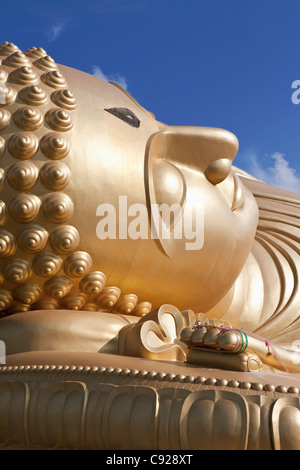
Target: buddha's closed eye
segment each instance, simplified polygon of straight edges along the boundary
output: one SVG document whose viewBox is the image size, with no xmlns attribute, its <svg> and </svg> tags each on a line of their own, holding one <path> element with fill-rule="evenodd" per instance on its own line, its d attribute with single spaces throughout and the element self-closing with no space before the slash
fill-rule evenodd
<svg viewBox="0 0 300 470">
<path fill-rule="evenodd" d="M 114 107 L 116 108 L 105 109 L 105 112 L 106 111 L 122 120 L 126 123 L 133 127 L 138 128 L 140 125 L 140 121 L 136 115 L 130 110 L 127 108 L 122 108 Z"/>
</svg>

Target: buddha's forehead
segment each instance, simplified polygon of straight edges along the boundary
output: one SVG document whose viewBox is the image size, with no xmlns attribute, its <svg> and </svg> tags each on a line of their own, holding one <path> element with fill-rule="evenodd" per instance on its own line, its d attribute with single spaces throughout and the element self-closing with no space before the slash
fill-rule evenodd
<svg viewBox="0 0 300 470">
<path fill-rule="evenodd" d="M 137 116 L 141 123 L 150 124 L 155 123 L 155 117 L 153 113 L 145 109 L 132 95 L 129 91 L 124 89 L 116 83 L 106 81 L 98 77 L 64 66 L 59 66 L 71 87 L 74 91 L 81 105 L 88 104 L 90 107 L 91 111 L 104 112 L 113 108 L 127 109 L 132 112 Z"/>
</svg>

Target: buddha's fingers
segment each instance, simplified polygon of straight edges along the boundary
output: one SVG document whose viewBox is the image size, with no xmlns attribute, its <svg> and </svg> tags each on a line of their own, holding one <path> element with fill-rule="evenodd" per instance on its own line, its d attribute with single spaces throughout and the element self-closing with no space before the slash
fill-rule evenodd
<svg viewBox="0 0 300 470">
<path fill-rule="evenodd" d="M 232 369 L 233 370 L 259 370 L 262 364 L 280 370 L 288 372 L 300 372 L 300 355 L 299 351 L 291 351 L 278 346 L 271 343 L 266 339 L 239 329 L 220 327 L 211 327 L 207 325 L 197 325 L 197 327 L 188 327 L 182 330 L 180 338 L 190 349 L 187 360 L 191 362 L 208 366 Z"/>
</svg>

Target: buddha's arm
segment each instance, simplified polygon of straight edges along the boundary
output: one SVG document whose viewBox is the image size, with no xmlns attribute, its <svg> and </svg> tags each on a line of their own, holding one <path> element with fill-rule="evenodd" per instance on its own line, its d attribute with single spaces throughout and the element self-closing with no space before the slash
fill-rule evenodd
<svg viewBox="0 0 300 470">
<path fill-rule="evenodd" d="M 101 352 L 115 354 L 118 352 L 118 335 L 120 330 L 131 323 L 135 322 L 140 318 L 136 317 L 108 313 L 106 312 L 62 310 L 36 310 L 16 314 L 0 319 L 0 340 L 5 342 L 6 350 L 6 354 L 13 354 L 31 351 L 69 351 L 92 352 Z"/>
<path fill-rule="evenodd" d="M 106 312 L 57 310 L 29 311 L 5 317 L 0 320 L 0 340 L 5 343 L 7 355 L 33 351 L 72 351 L 116 354 L 193 363 L 206 367 L 220 368 L 245 371 L 250 370 L 255 371 L 265 367 L 290 372 L 300 372 L 300 360 L 298 352 L 285 349 L 273 344 L 262 338 L 241 330 L 220 327 L 194 326 L 186 326 L 186 319 L 182 321 L 182 313 L 172 306 L 162 306 L 158 311 L 160 315 L 153 312 L 140 320 L 136 317 L 115 314 Z M 177 332 L 172 339 L 167 329 Z M 172 328 L 172 322 L 177 324 Z M 164 333 L 161 332 L 162 324 Z"/>
<path fill-rule="evenodd" d="M 205 315 L 203 317 L 192 313 L 182 312 L 170 305 L 164 305 L 145 316 L 136 324 L 123 328 L 119 335 L 119 353 L 131 356 L 150 358 L 160 360 L 184 361 L 206 367 L 219 368 L 243 371 L 257 371 L 265 369 L 273 369 L 289 372 L 300 372 L 300 356 L 297 351 L 288 350 L 272 343 L 266 339 L 248 331 L 232 328 L 221 321 L 212 324 Z"/>
</svg>

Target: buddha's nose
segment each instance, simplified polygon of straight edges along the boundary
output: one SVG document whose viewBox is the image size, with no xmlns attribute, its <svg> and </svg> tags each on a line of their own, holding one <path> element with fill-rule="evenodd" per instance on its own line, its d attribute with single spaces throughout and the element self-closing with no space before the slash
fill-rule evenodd
<svg viewBox="0 0 300 470">
<path fill-rule="evenodd" d="M 151 137 L 148 144 L 148 149 L 150 158 L 154 158 L 165 159 L 179 166 L 186 166 L 195 170 L 201 171 L 212 184 L 217 184 L 223 181 L 229 174 L 233 160 L 237 153 L 239 145 L 238 140 L 234 134 L 226 130 L 216 128 L 204 127 L 189 127 L 169 126 Z"/>
</svg>

